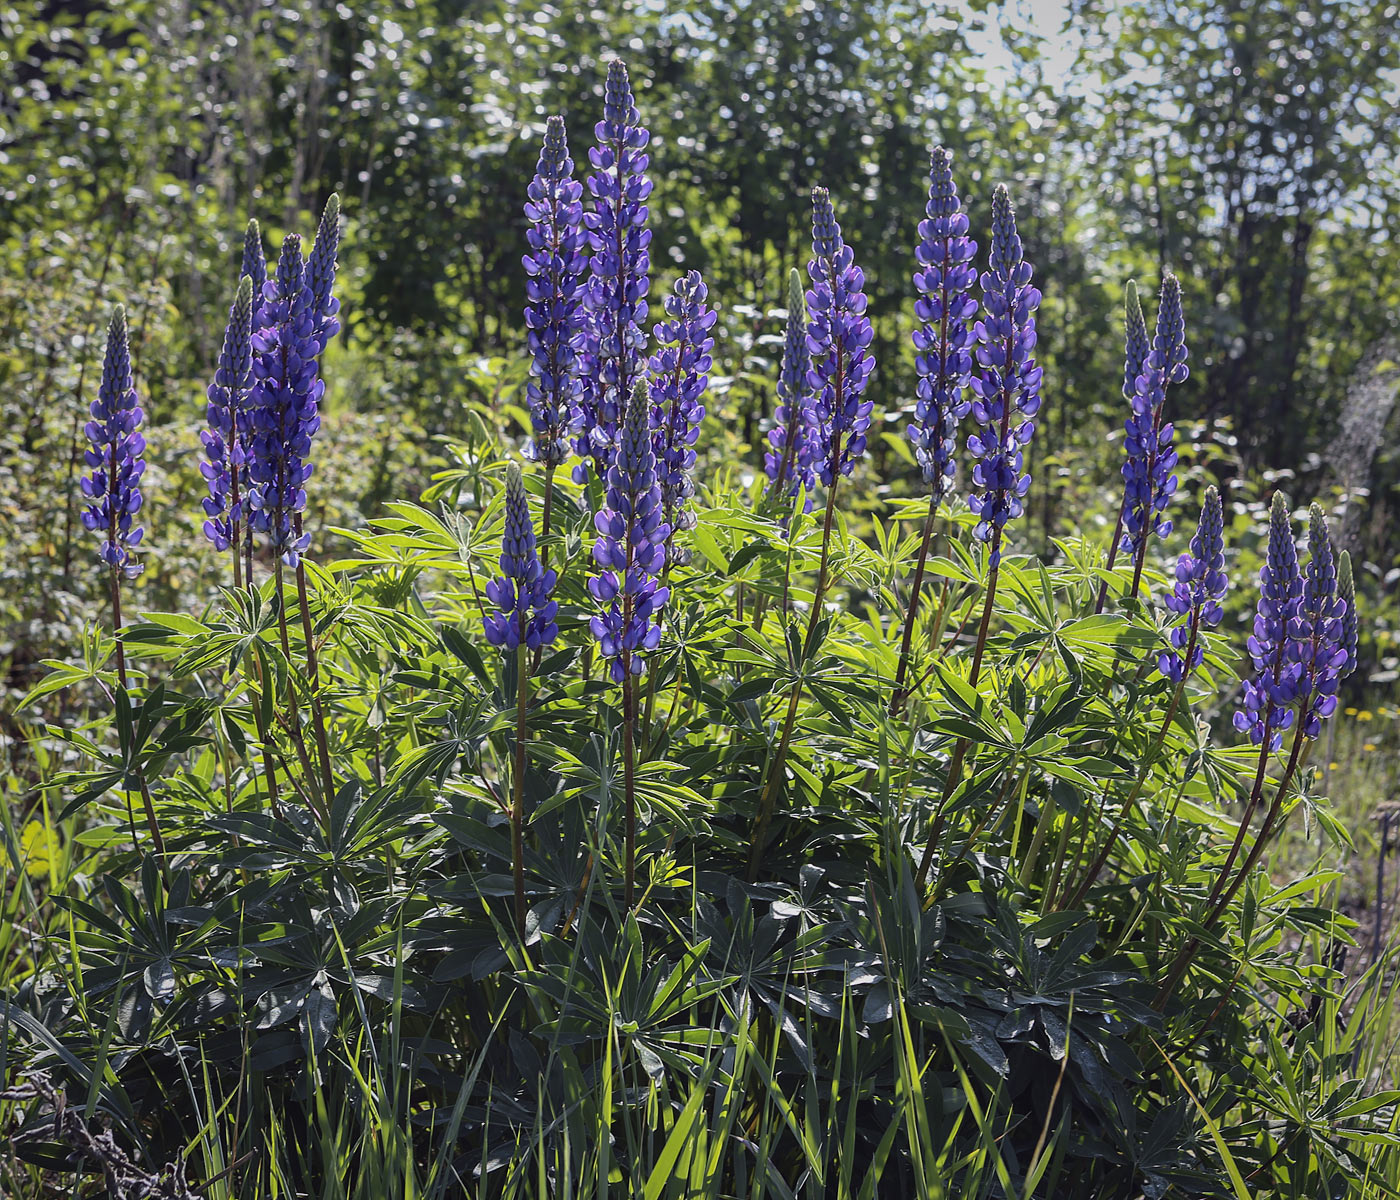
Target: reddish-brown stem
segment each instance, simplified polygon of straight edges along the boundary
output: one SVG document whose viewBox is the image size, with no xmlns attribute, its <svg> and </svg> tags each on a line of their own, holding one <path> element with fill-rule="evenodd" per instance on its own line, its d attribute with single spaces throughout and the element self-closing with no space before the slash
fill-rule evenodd
<svg viewBox="0 0 1400 1200">
<path fill-rule="evenodd" d="M 524 780 L 526 757 L 528 683 L 529 679 L 528 653 L 522 630 L 522 637 L 517 652 L 518 684 L 513 789 L 511 824 L 515 920 L 517 931 L 523 946 L 525 937 L 526 911 L 523 856 Z M 525 622 L 522 615 L 521 621 L 522 627 Z"/>
<path fill-rule="evenodd" d="M 1126 494 L 1120 502 L 1120 506 L 1108 555 L 1105 566 L 1105 573 L 1111 573 L 1115 563 L 1121 537 L 1126 503 Z M 1101 614 L 1106 602 L 1108 587 L 1108 580 L 1106 577 L 1101 583 L 1093 615 Z"/>
</svg>

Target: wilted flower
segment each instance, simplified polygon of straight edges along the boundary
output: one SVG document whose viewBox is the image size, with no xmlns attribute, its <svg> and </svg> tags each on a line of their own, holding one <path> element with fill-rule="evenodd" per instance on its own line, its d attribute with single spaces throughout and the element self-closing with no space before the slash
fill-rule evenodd
<svg viewBox="0 0 1400 1200">
<path fill-rule="evenodd" d="M 1309 562 L 1304 575 L 1301 597 L 1288 626 L 1287 658 L 1298 666 L 1297 687 L 1303 736 L 1315 739 L 1319 734 L 1322 720 L 1335 710 L 1341 673 L 1347 662 L 1347 651 L 1344 647 L 1344 619 L 1348 605 L 1339 597 L 1336 565 L 1326 519 L 1320 507 L 1315 504 L 1310 507 L 1309 536 Z"/>
<path fill-rule="evenodd" d="M 131 553 L 143 538 L 143 528 L 133 526 L 133 518 L 143 505 L 139 482 L 145 470 L 145 439 L 139 431 L 143 418 L 132 376 L 125 310 L 120 304 L 114 311 L 108 331 L 98 398 L 91 403 L 85 432 L 90 445 L 84 456 L 89 473 L 81 479 L 81 492 L 89 503 L 82 513 L 83 525 L 102 538 L 98 557 L 113 570 L 131 579 L 143 570 Z"/>
<path fill-rule="evenodd" d="M 1302 584 L 1286 498 L 1276 491 L 1272 503 L 1266 561 L 1260 571 L 1260 595 L 1252 634 L 1247 643 L 1256 674 L 1244 684 L 1244 707 L 1233 716 L 1236 730 L 1249 733 L 1252 742 L 1258 746 L 1268 740 L 1271 749 L 1277 749 L 1294 716 L 1291 706 L 1297 695 L 1298 666 L 1288 661 L 1288 629 L 1299 605 Z"/>
<path fill-rule="evenodd" d="M 1211 486 L 1206 492 L 1197 531 L 1190 544 L 1190 550 L 1179 557 L 1175 572 L 1176 584 L 1164 602 L 1169 611 L 1188 619 L 1172 628 L 1168 637 L 1175 651 L 1165 651 L 1158 657 L 1160 672 L 1177 684 L 1201 663 L 1204 654 L 1198 636 L 1200 630 L 1214 627 L 1224 614 L 1220 601 L 1227 589 L 1228 582 L 1224 569 L 1223 515 L 1219 491 Z"/>
<path fill-rule="evenodd" d="M 943 497 L 954 474 L 957 424 L 971 408 L 965 394 L 972 372 L 972 334 L 966 323 L 976 314 L 977 304 L 970 291 L 977 274 L 971 262 L 978 246 L 967 235 L 969 225 L 952 178 L 950 155 L 940 146 L 932 154 L 926 218 L 920 222 L 914 282 L 919 295 L 914 307 L 919 324 L 914 331 L 918 400 L 908 434 L 925 483 L 931 486 L 935 508 Z"/>
<path fill-rule="evenodd" d="M 536 539 L 527 496 L 519 467 L 512 462 L 507 469 L 505 499 L 505 525 L 499 562 L 501 576 L 486 585 L 487 599 L 500 610 L 483 616 L 485 636 L 490 644 L 512 651 L 523 645 L 534 651 L 549 645 L 558 637 L 557 615 L 558 603 L 552 598 L 557 576 L 554 570 L 542 568 L 536 546 Z"/>
<path fill-rule="evenodd" d="M 814 459 L 819 435 L 812 395 L 807 380 L 810 362 L 807 340 L 807 315 L 800 274 L 794 267 L 789 274 L 788 304 L 783 355 L 777 387 L 777 404 L 773 428 L 768 435 L 770 449 L 765 454 L 765 470 L 770 482 L 769 494 L 795 497 L 801 489 L 806 489 L 805 510 L 810 511 L 813 501 L 811 494 L 816 482 Z"/>
<path fill-rule="evenodd" d="M 1162 423 L 1167 385 L 1185 380 L 1188 375 L 1180 286 L 1176 277 L 1169 272 L 1164 277 L 1152 346 L 1134 382 L 1130 414 L 1126 423 L 1125 460 L 1122 470 L 1125 481 L 1123 552 L 1139 554 L 1151 531 L 1164 538 L 1171 532 L 1172 523 L 1161 516 L 1178 483 L 1172 472 L 1178 457 L 1172 445 L 1173 425 Z"/>
<path fill-rule="evenodd" d="M 553 467 L 563 462 L 568 453 L 567 432 L 578 398 L 577 345 L 583 319 L 581 277 L 585 263 L 582 223 L 582 187 L 574 178 L 562 116 L 549 117 L 535 177 L 529 186 L 525 214 L 529 224 L 525 234 L 530 251 L 522 258 L 527 277 L 525 319 L 531 364 L 527 393 L 533 436 L 525 451 L 526 457 Z"/>
<path fill-rule="evenodd" d="M 649 359 L 652 441 L 658 470 L 662 504 L 662 519 L 672 533 L 666 544 L 670 562 L 684 561 L 673 540 L 675 532 L 693 527 L 695 519 L 685 506 L 695 489 L 691 473 L 696 457 L 694 447 L 706 409 L 701 401 L 708 384 L 713 343 L 710 332 L 717 318 L 717 311 L 706 304 L 707 290 L 698 271 L 690 271 L 680 278 L 663 305 L 668 318 L 655 326 L 654 335 L 658 348 Z"/>
<path fill-rule="evenodd" d="M 253 527 L 267 535 L 271 549 L 293 567 L 309 542 L 309 534 L 297 534 L 296 516 L 305 510 L 306 497 L 303 485 L 313 471 L 308 459 L 312 438 L 319 427 L 319 403 L 325 387 L 318 377 L 317 358 L 320 352 L 313 295 L 307 284 L 298 235 L 289 234 L 284 241 L 274 280 L 265 283 L 263 304 L 259 312 L 259 328 L 253 337 L 255 383 L 250 398 L 249 519 Z"/>
<path fill-rule="evenodd" d="M 990 269 L 981 275 L 983 317 L 976 326 L 980 372 L 971 379 L 976 398 L 971 411 L 980 429 L 968 439 L 968 450 L 980 460 L 973 471 L 974 491 L 968 502 L 980 519 L 974 535 L 991 544 L 991 566 L 999 565 L 1001 531 L 1008 520 L 1021 515 L 1031 477 L 1023 472 L 1023 447 L 1031 440 L 1041 402 L 1039 390 L 1043 373 L 1032 356 L 1037 337 L 1034 314 L 1042 295 L 1030 282 L 1033 268 L 1025 261 L 1009 193 L 1005 185 L 998 185 L 993 195 Z"/>
<path fill-rule="evenodd" d="M 252 384 L 251 351 L 252 321 L 252 280 L 246 276 L 241 279 L 230 314 L 213 384 L 207 389 L 207 417 L 210 428 L 200 434 L 207 456 L 200 468 L 210 490 L 202 504 L 208 518 L 202 527 L 206 536 L 220 552 L 229 548 L 235 538 L 244 506 L 240 491 L 245 478 L 245 453 L 248 436 L 247 398 Z"/>
<path fill-rule="evenodd" d="M 625 411 L 617 452 L 608 472 L 605 507 L 593 519 L 598 535 L 592 553 L 600 572 L 588 580 L 589 592 L 607 611 L 591 620 L 590 627 L 610 665 L 611 679 L 620 683 L 628 673 L 641 674 L 644 652 L 655 649 L 661 639 L 659 617 L 670 592 L 657 581 L 665 561 L 665 545 L 670 532 L 662 517 L 662 502 L 648 420 L 648 401 L 644 382 L 637 382 Z"/>
<path fill-rule="evenodd" d="M 809 316 L 808 347 L 811 358 L 807 383 L 812 392 L 818 432 L 813 464 L 820 480 L 830 488 L 840 475 L 848 475 L 865 450 L 873 402 L 861 399 L 874 365 L 869 348 L 874 333 L 866 313 L 863 271 L 854 265 L 852 249 L 843 242 L 827 189 L 815 186 L 812 191 L 813 211 L 813 258 L 807 266 L 813 285 L 806 295 Z"/>
<path fill-rule="evenodd" d="M 578 483 L 586 479 L 590 461 L 600 477 L 605 476 L 612 456 L 621 414 L 643 369 L 651 232 L 645 228 L 652 183 L 645 173 L 649 160 L 644 151 L 650 135 L 641 125 L 625 66 L 619 59 L 610 62 L 605 88 L 604 117 L 594 128 L 598 144 L 588 152 L 594 172 L 586 182 L 595 204 L 584 218 L 591 250 L 590 275 L 583 298 L 587 314 L 579 340 L 580 389 L 573 423 L 578 433 L 576 448 L 584 461 L 575 472 Z"/>
</svg>

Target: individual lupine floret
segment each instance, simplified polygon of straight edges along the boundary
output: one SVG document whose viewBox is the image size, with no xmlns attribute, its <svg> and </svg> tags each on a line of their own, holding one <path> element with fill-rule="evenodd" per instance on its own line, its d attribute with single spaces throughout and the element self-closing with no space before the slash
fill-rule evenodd
<svg viewBox="0 0 1400 1200">
<path fill-rule="evenodd" d="M 1164 276 L 1153 343 L 1133 384 L 1130 414 L 1126 422 L 1125 459 L 1122 471 L 1125 481 L 1123 550 L 1140 558 L 1150 532 L 1166 538 L 1173 524 L 1162 515 L 1178 483 L 1172 472 L 1178 457 L 1172 444 L 1173 424 L 1162 422 L 1167 386 L 1184 381 L 1189 373 L 1179 281 L 1169 272 Z"/>
<path fill-rule="evenodd" d="M 142 568 L 131 552 L 142 540 L 144 530 L 133 522 L 143 503 L 139 484 L 145 470 L 145 439 L 139 430 L 143 417 L 132 375 L 125 309 L 118 304 L 109 325 L 98 397 L 91 403 L 85 433 L 90 444 L 84 456 L 89 472 L 79 484 L 88 504 L 81 516 L 85 528 L 101 537 L 99 557 L 114 572 L 131 579 L 140 574 Z"/>
<path fill-rule="evenodd" d="M 1199 637 L 1200 631 L 1217 626 L 1223 614 L 1221 602 L 1228 585 L 1224 567 L 1223 514 L 1219 492 L 1212 486 L 1206 492 L 1197 531 L 1190 544 L 1190 550 L 1179 557 L 1176 569 L 1176 582 L 1171 594 L 1165 598 L 1166 608 L 1186 621 L 1175 624 L 1169 634 L 1172 650 L 1161 652 L 1158 660 L 1159 672 L 1177 684 L 1203 661 L 1203 651 Z"/>
<path fill-rule="evenodd" d="M 1268 741 L 1271 750 L 1281 745 L 1283 731 L 1291 726 L 1294 715 L 1291 707 L 1297 695 L 1298 665 L 1288 660 L 1288 629 L 1300 601 L 1302 584 L 1287 502 L 1282 492 L 1276 492 L 1272 503 L 1266 560 L 1260 571 L 1260 595 L 1252 634 L 1247 643 L 1256 674 L 1253 679 L 1245 681 L 1243 708 L 1234 714 L 1234 728 L 1248 733 L 1255 746 Z"/>
<path fill-rule="evenodd" d="M 665 545 L 670 533 L 662 517 L 662 501 L 648 420 L 648 405 L 645 382 L 637 382 L 624 415 L 617 451 L 608 473 L 605 506 L 594 518 L 598 535 L 592 554 L 600 572 L 587 581 L 590 593 L 606 610 L 591 620 L 590 627 L 610 665 L 611 678 L 620 684 L 627 674 L 641 674 L 645 653 L 658 647 L 661 632 L 659 618 L 670 593 L 657 579 L 665 563 Z"/>
<path fill-rule="evenodd" d="M 591 252 L 590 273 L 584 296 L 586 315 L 580 339 L 580 387 L 574 421 L 577 451 L 584 460 L 575 473 L 578 482 L 585 481 L 590 466 L 601 477 L 605 476 L 613 453 L 622 412 L 643 369 L 646 340 L 644 326 L 648 310 L 650 232 L 646 227 L 652 182 L 647 176 L 649 132 L 641 126 L 625 66 L 619 59 L 609 63 L 604 100 L 604 117 L 594 128 L 598 144 L 588 152 L 593 172 L 586 181 L 594 206 L 584 217 Z"/>
<path fill-rule="evenodd" d="M 578 400 L 577 343 L 583 323 L 581 276 L 585 267 L 582 186 L 573 177 L 574 164 L 569 155 L 563 118 L 549 117 L 535 177 L 529 186 L 526 206 L 528 252 L 522 260 L 527 275 L 525 316 L 527 345 L 531 360 L 527 395 L 533 435 L 525 451 L 526 457 L 550 467 L 562 464 L 568 453 L 567 433 Z"/>
<path fill-rule="evenodd" d="M 657 465 L 662 503 L 662 520 L 671 532 L 666 544 L 669 564 L 685 562 L 684 553 L 674 544 L 675 533 L 693 527 L 696 519 L 686 506 L 695 489 L 692 472 L 696 457 L 694 448 L 706 410 L 701 401 L 708 386 L 713 338 L 710 332 L 717 319 L 717 309 L 707 305 L 707 289 L 698 271 L 689 271 L 676 282 L 674 292 L 663 301 L 667 319 L 654 326 L 654 337 L 658 347 L 649 360 L 652 440 Z"/>
<path fill-rule="evenodd" d="M 253 528 L 266 534 L 272 551 L 294 567 L 309 542 L 309 534 L 298 532 L 297 516 L 305 510 L 306 496 L 303 486 L 313 471 L 308 458 L 312 439 L 320 424 L 319 405 L 325 386 L 318 376 L 317 359 L 320 350 L 312 292 L 308 286 L 298 235 L 288 234 L 283 244 L 274 279 L 267 282 L 259 315 L 260 328 L 253 334 L 253 373 L 255 381 L 250 398 L 249 519 Z"/>
<path fill-rule="evenodd" d="M 957 424 L 971 409 L 965 391 L 971 379 L 973 335 L 967 323 L 976 313 L 977 303 L 970 290 L 977 277 L 972 261 L 978 244 L 967 236 L 969 225 L 953 181 L 950 155 L 940 146 L 932 152 L 926 218 L 920 222 L 914 283 L 919 294 L 914 311 L 919 324 L 913 332 L 918 380 L 915 414 L 907 432 L 925 483 L 931 487 L 935 508 L 953 479 Z"/>
<path fill-rule="evenodd" d="M 1342 617 L 1342 647 L 1348 658 L 1342 669 L 1342 677 L 1349 676 L 1356 668 L 1359 653 L 1358 620 L 1356 611 L 1355 588 L 1351 557 L 1348 551 L 1343 550 L 1339 555 L 1338 570 L 1338 597 L 1347 605 Z"/>
<path fill-rule="evenodd" d="M 248 397 L 252 382 L 252 279 L 245 275 L 240 282 L 230 313 L 213 383 L 207 388 L 207 418 L 210 428 L 200 434 L 207 458 L 199 467 L 209 487 L 209 495 L 202 503 L 207 517 L 202 530 L 218 551 L 227 550 L 237 536 L 244 503 L 241 490 L 246 478 L 245 453 L 248 440 Z"/>
<path fill-rule="evenodd" d="M 267 273 L 260 226 L 256 218 L 250 218 L 246 226 L 240 277 L 247 277 L 252 281 L 253 301 L 255 311 L 260 304 Z"/>
<path fill-rule="evenodd" d="M 333 293 L 337 267 L 337 257 L 340 238 L 340 202 L 338 194 L 332 193 L 325 204 L 313 247 L 306 260 L 305 283 L 311 294 L 311 308 L 318 354 L 323 353 L 330 340 L 341 328 L 337 317 L 341 305 Z"/>
<path fill-rule="evenodd" d="M 812 395 L 807 379 L 811 358 L 807 344 L 807 315 L 800 273 L 794 267 L 789 274 L 788 303 L 784 348 L 777 387 L 777 404 L 773 427 L 768 436 L 770 450 L 765 453 L 765 470 L 769 480 L 769 495 L 794 497 L 805 488 L 804 511 L 811 511 L 816 475 L 813 459 L 819 434 Z"/>
<path fill-rule="evenodd" d="M 998 185 L 993 195 L 990 269 L 982 274 L 982 318 L 975 327 L 979 345 L 976 355 L 980 371 L 971 378 L 976 398 L 971 409 L 979 431 L 968 438 L 968 449 L 979 461 L 973 471 L 974 491 L 968 503 L 979 519 L 974 535 L 991 544 L 990 565 L 999 565 L 1002 531 L 1007 521 L 1021 515 L 1031 476 L 1023 472 L 1023 447 L 1030 442 L 1041 403 L 1040 386 L 1043 372 L 1032 357 L 1037 338 L 1034 315 L 1042 295 L 1031 283 L 1032 267 L 1025 259 L 1009 194 L 1005 185 Z"/>
<path fill-rule="evenodd" d="M 873 402 L 862 398 L 874 365 L 869 349 L 874 334 L 868 317 L 863 272 L 854 263 L 852 249 L 844 243 L 827 188 L 812 188 L 813 215 L 813 258 L 807 265 L 812 284 L 806 295 L 808 313 L 809 387 L 813 395 L 817 429 L 814 465 L 819 480 L 830 488 L 839 476 L 851 474 L 855 463 L 865 452 Z"/>
<path fill-rule="evenodd" d="M 505 499 L 505 522 L 499 566 L 502 575 L 486 585 L 485 596 L 499 611 L 483 616 L 485 636 L 490 644 L 513 651 L 524 645 L 531 650 L 539 650 L 553 643 L 559 632 L 556 620 L 558 605 L 553 597 L 557 572 L 542 567 L 537 549 L 535 532 L 523 479 L 519 467 L 513 463 L 507 468 Z"/>
<path fill-rule="evenodd" d="M 1335 711 L 1341 673 L 1347 662 L 1344 623 L 1347 605 L 1339 596 L 1336 564 L 1325 515 L 1315 503 L 1310 509 L 1309 532 L 1309 561 L 1304 574 L 1301 596 L 1288 625 L 1287 658 L 1297 665 L 1296 687 L 1298 696 L 1302 736 L 1312 739 L 1318 738 L 1322 721 Z"/>
</svg>

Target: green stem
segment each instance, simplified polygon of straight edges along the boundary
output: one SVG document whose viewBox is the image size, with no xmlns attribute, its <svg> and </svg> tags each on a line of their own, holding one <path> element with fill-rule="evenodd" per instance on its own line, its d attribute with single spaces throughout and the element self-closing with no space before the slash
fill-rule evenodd
<svg viewBox="0 0 1400 1200">
<path fill-rule="evenodd" d="M 513 789 L 511 820 L 515 921 L 518 935 L 523 947 L 525 935 L 526 910 L 523 855 L 524 786 L 526 755 L 528 685 L 529 680 L 528 651 L 523 637 L 517 650 L 518 684 Z"/>
<path fill-rule="evenodd" d="M 931 496 L 915 570 L 903 630 L 897 672 L 889 710 L 891 716 L 897 716 L 903 708 L 907 697 L 906 681 L 910 660 L 913 631 L 918 612 L 921 588 L 933 535 L 937 503 L 937 497 Z"/>
</svg>

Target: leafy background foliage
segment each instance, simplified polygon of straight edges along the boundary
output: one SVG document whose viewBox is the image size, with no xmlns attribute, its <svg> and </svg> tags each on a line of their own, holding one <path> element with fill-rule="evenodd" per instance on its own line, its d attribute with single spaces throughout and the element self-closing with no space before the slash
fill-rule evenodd
<svg viewBox="0 0 1400 1200">
<path fill-rule="evenodd" d="M 0 1059 L 7 1088 L 39 1067 L 147 1172 L 179 1160 L 207 1195 L 1017 1195 L 1394 1195 L 1399 1189 L 1388 950 L 1368 944 L 1379 905 L 1372 810 L 1391 788 L 1394 586 L 1395 215 L 1396 9 L 1386 4 L 1070 4 L 1062 38 L 1013 5 L 731 4 L 251 4 L 241 9 L 141 1 L 121 6 L 9 3 L 1 7 L 0 480 L 7 876 L 0 936 Z M 643 904 L 626 913 L 617 880 L 619 711 L 585 653 L 589 527 L 576 494 L 557 540 L 565 648 L 541 663 L 528 766 L 530 933 L 524 950 L 510 936 L 510 837 L 499 799 L 510 776 L 515 680 L 480 639 L 478 588 L 495 572 L 502 465 L 524 429 L 520 207 L 546 114 L 564 112 L 580 153 L 612 53 L 627 56 L 653 140 L 656 295 L 683 266 L 702 270 L 721 309 L 692 563 L 676 580 L 641 773 Z M 995 181 L 1013 183 L 1028 258 L 1037 264 L 1047 408 L 1031 454 L 1034 489 L 1003 578 L 990 678 L 969 690 L 963 652 L 921 651 L 923 685 L 907 721 L 884 715 L 921 505 L 901 429 L 912 391 L 910 251 L 932 142 L 950 146 L 979 232 Z M 340 790 L 323 821 L 291 799 L 279 815 L 257 793 L 254 705 L 273 715 L 303 688 L 300 637 L 281 655 L 272 588 L 236 595 L 198 534 L 197 428 L 248 215 L 305 233 L 328 190 L 345 196 L 344 333 L 326 356 L 330 399 L 311 496 L 312 586 Z M 1172 395 L 1184 431 L 1183 496 L 1224 486 L 1233 592 L 1202 683 L 1171 725 L 1112 865 L 1081 905 L 1060 905 L 1146 760 L 1170 698 L 1134 670 L 1159 637 L 1150 610 L 1089 615 L 1118 492 L 1121 287 L 1171 266 L 1183 279 L 1194 375 Z M 1362 664 L 1275 853 L 1204 943 L 1187 985 L 1159 1009 L 1156 986 L 1196 920 L 1238 816 L 1245 756 L 1227 730 L 1274 484 L 1339 502 L 1341 539 L 1362 562 Z M 877 364 L 872 454 L 846 493 L 836 555 L 840 602 L 810 653 L 751 616 L 756 596 L 809 598 L 820 533 L 757 508 L 753 480 L 772 402 L 787 267 L 806 260 L 806 186 L 827 184 L 870 284 Z M 126 650 L 142 674 L 131 711 L 116 702 L 101 586 L 73 504 L 82 413 L 95 385 L 108 302 L 120 294 L 130 310 L 137 380 L 151 418 L 150 545 Z M 6 1094 L 4 1187 L 17 1195 L 70 1194 L 81 1176 L 39 1096 Z M 755 798 L 772 758 L 776 699 L 801 679 L 805 696 L 773 843 L 757 882 L 745 880 Z M 975 617 L 983 574 L 960 507 L 932 571 L 944 633 Z M 932 905 L 911 879 L 955 738 L 972 731 L 981 748 L 947 825 Z M 175 861 L 168 887 L 129 831 L 123 782 L 147 774 Z M 300 779 L 287 732 L 274 740 Z"/>
</svg>

